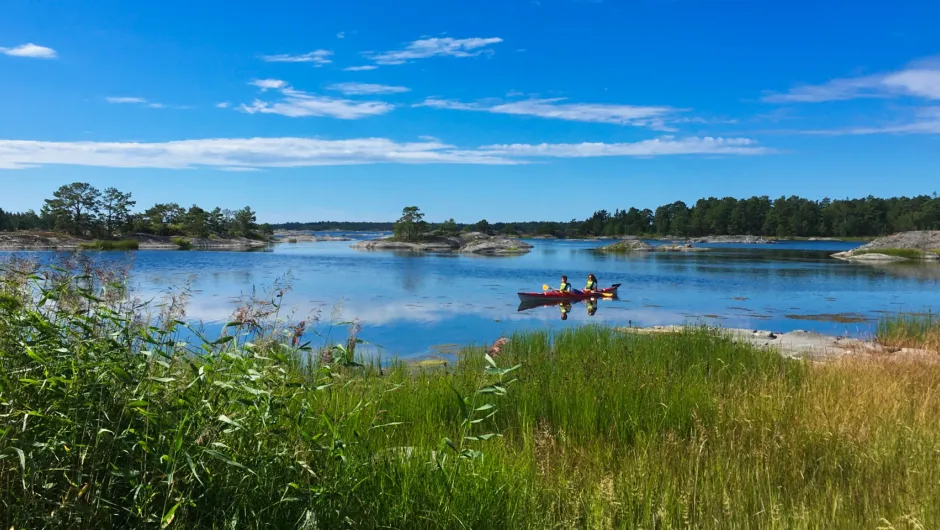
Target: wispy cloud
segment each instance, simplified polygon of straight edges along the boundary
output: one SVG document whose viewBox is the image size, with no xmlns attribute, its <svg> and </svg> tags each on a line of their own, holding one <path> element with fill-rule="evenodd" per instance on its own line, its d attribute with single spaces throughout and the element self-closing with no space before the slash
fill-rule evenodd
<svg viewBox="0 0 940 530">
<path fill-rule="evenodd" d="M 369 95 L 392 94 L 408 92 L 412 89 L 406 87 L 364 83 L 347 82 L 329 85 L 327 89 L 340 92 L 346 95 Z"/>
<path fill-rule="evenodd" d="M 571 158 L 598 157 L 646 157 L 672 155 L 764 155 L 773 153 L 773 150 L 759 146 L 756 141 L 745 138 L 728 138 L 696 137 L 679 139 L 669 136 L 660 138 L 630 143 L 518 144 L 491 145 L 482 147 L 478 150 L 494 155 L 514 158 L 519 157 L 548 157 Z"/>
<path fill-rule="evenodd" d="M 142 104 L 147 102 L 147 100 L 143 98 L 137 97 L 107 97 L 106 101 L 110 103 L 121 104 Z"/>
<path fill-rule="evenodd" d="M 463 103 L 458 101 L 430 98 L 416 105 L 440 109 L 475 111 L 504 114 L 532 116 L 551 119 L 586 122 L 606 123 L 649 127 L 658 130 L 671 130 L 666 124 L 666 118 L 682 110 L 664 106 L 644 106 L 580 103 L 564 103 L 565 98 L 542 99 L 533 99 L 504 103 Z"/>
<path fill-rule="evenodd" d="M 784 93 L 769 93 L 762 98 L 764 102 L 777 103 L 810 103 L 869 98 L 889 98 L 901 96 L 907 96 L 934 100 L 940 98 L 940 65 L 935 59 L 914 64 L 904 69 L 892 72 L 849 78 L 834 79 L 819 85 L 800 85 Z"/>
<path fill-rule="evenodd" d="M 349 72 L 364 71 L 368 71 L 378 69 L 378 66 L 372 65 L 364 65 L 358 66 L 347 67 L 342 70 Z"/>
<path fill-rule="evenodd" d="M 144 98 L 138 97 L 106 97 L 105 99 L 108 103 L 117 104 L 131 104 L 145 106 L 150 108 L 161 109 L 165 108 L 186 109 L 190 107 L 177 105 L 169 105 L 156 102 L 152 102 Z"/>
<path fill-rule="evenodd" d="M 337 38 L 340 39 L 344 39 L 345 37 L 345 32 L 338 32 L 336 35 Z"/>
<path fill-rule="evenodd" d="M 446 37 L 444 38 L 430 38 L 417 40 L 410 43 L 403 49 L 376 53 L 366 53 L 365 55 L 378 64 L 385 65 L 399 65 L 417 59 L 445 56 L 456 57 L 471 57 L 493 52 L 489 46 L 503 42 L 502 38 L 475 38 L 457 39 Z"/>
<path fill-rule="evenodd" d="M 186 169 L 202 167 L 231 171 L 244 171 L 261 168 L 296 167 L 385 163 L 416 164 L 519 164 L 531 159 L 602 157 L 643 157 L 685 155 L 763 155 L 773 152 L 746 138 L 663 138 L 632 143 L 522 144 L 490 145 L 466 150 L 434 139 L 404 143 L 382 138 L 367 138 L 336 140 L 290 137 L 273 138 L 219 138 L 152 143 L 130 142 L 63 142 L 0 140 L 0 169 L 21 169 L 52 164 L 102 167 Z"/>
<path fill-rule="evenodd" d="M 250 84 L 260 88 L 262 92 L 269 90 L 277 90 L 283 97 L 278 101 L 265 101 L 257 99 L 250 104 L 239 105 L 238 110 L 251 114 L 259 113 L 264 114 L 274 114 L 290 117 L 331 117 L 340 119 L 353 120 L 387 113 L 395 109 L 394 105 L 379 101 L 355 101 L 310 93 L 292 88 L 285 81 L 272 79 L 254 80 Z"/>
<path fill-rule="evenodd" d="M 21 45 L 10 48 L 0 47 L 0 53 L 8 56 L 29 58 L 48 59 L 53 59 L 57 58 L 57 53 L 54 49 L 30 43 Z"/>
<path fill-rule="evenodd" d="M 318 49 L 311 52 L 299 55 L 282 54 L 270 55 L 262 55 L 261 57 L 264 61 L 271 62 L 304 63 L 311 63 L 316 67 L 320 67 L 324 65 L 332 63 L 331 57 L 334 53 L 329 50 Z"/>
<path fill-rule="evenodd" d="M 836 136 L 849 135 L 865 135 L 888 134 L 904 135 L 911 134 L 940 134 L 940 107 L 925 107 L 916 110 L 913 118 L 905 121 L 875 126 L 861 127 L 849 127 L 837 129 L 801 131 L 806 134 Z"/>
<path fill-rule="evenodd" d="M 287 82 L 282 80 L 274 79 L 257 79 L 250 82 L 249 84 L 255 86 L 259 88 L 263 91 L 270 89 L 279 89 L 283 88 L 287 86 Z"/>
<path fill-rule="evenodd" d="M 216 104 L 216 107 L 222 109 L 226 109 L 230 107 L 231 106 L 230 102 L 220 102 Z"/>
</svg>

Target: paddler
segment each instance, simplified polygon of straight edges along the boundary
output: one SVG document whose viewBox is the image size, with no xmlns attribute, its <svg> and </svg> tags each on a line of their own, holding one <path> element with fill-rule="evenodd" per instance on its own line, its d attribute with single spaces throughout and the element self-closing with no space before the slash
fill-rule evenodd
<svg viewBox="0 0 940 530">
<path fill-rule="evenodd" d="M 590 292 L 597 291 L 599 290 L 597 280 L 593 274 L 589 274 L 586 285 L 583 291 Z"/>
<path fill-rule="evenodd" d="M 556 292 L 569 293 L 573 290 L 570 284 L 566 275 L 561 275 L 561 283 L 559 288 Z"/>
</svg>

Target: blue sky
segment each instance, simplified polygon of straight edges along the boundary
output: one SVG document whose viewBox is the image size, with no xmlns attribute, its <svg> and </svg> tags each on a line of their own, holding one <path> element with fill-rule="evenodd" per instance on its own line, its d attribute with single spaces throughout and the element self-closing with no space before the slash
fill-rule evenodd
<svg viewBox="0 0 940 530">
<path fill-rule="evenodd" d="M 755 0 L 545 0 L 369 2 L 124 1 L 98 0 L 94 3 L 5 0 L 0 11 L 0 209 L 37 209 L 58 185 L 78 180 L 131 191 L 141 206 L 164 201 L 226 207 L 254 206 L 263 221 L 312 220 L 392 220 L 405 205 L 418 204 L 432 221 L 580 219 L 601 208 L 652 207 L 675 200 L 693 201 L 703 196 L 800 195 L 811 198 L 910 195 L 940 190 L 940 2 L 774 2 Z"/>
</svg>

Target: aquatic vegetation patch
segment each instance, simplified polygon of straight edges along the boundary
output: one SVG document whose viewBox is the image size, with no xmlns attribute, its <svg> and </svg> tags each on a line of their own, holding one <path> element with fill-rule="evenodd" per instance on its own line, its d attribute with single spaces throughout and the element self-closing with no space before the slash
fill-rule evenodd
<svg viewBox="0 0 940 530">
<path fill-rule="evenodd" d="M 96 240 L 89 242 L 79 244 L 79 248 L 85 250 L 116 251 L 122 250 L 124 251 L 139 250 L 139 242 L 131 239 L 127 239 L 125 240 Z"/>
<path fill-rule="evenodd" d="M 825 322 L 848 323 L 859 323 L 871 321 L 873 319 L 857 313 L 839 313 L 837 314 L 807 314 L 803 315 L 797 314 L 789 314 L 785 315 L 786 319 L 803 320 Z"/>
</svg>

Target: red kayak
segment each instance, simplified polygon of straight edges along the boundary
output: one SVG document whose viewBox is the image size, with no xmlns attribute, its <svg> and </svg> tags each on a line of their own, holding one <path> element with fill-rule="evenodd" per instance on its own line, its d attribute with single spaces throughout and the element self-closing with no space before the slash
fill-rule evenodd
<svg viewBox="0 0 940 530">
<path fill-rule="evenodd" d="M 622 284 L 614 284 L 610 287 L 590 292 L 575 292 L 565 293 L 556 291 L 536 292 L 521 292 L 517 294 L 522 302 L 534 301 L 553 301 L 578 300 L 604 297 L 605 294 L 612 296 L 616 296 L 618 288 Z"/>
</svg>

